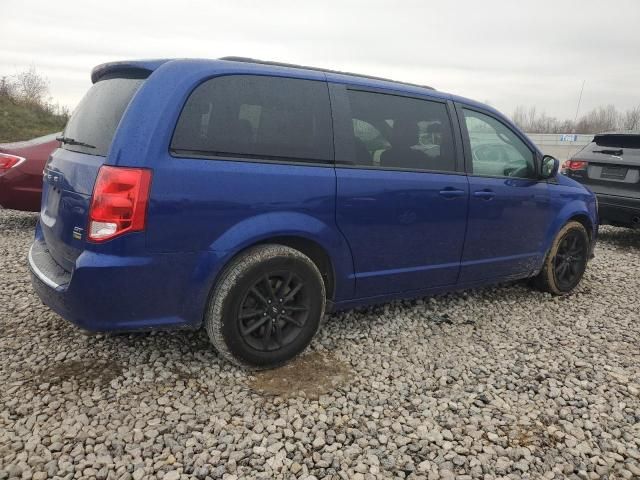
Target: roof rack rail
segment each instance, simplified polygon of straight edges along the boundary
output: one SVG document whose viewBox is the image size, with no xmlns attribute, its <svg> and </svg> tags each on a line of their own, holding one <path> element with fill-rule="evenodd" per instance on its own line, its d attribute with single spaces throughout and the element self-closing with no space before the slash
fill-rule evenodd
<svg viewBox="0 0 640 480">
<path fill-rule="evenodd" d="M 218 59 L 220 60 L 267 65 L 278 66 L 282 67 L 303 69 L 322 72 L 359 77 L 368 79 L 385 81 L 410 86 L 435 90 L 433 87 L 429 86 L 394 80 L 386 78 L 362 74 L 359 74 L 309 66 L 271 61 L 267 61 L 245 57 L 233 56 L 226 56 Z"/>
</svg>

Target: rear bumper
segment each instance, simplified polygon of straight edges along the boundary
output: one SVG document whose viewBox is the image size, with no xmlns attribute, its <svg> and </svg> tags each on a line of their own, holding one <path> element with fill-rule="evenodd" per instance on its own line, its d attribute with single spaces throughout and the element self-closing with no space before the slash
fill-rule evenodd
<svg viewBox="0 0 640 480">
<path fill-rule="evenodd" d="M 599 205 L 599 220 L 601 224 L 607 224 L 632 227 L 640 228 L 640 196 L 637 198 L 601 194 L 597 194 Z"/>
<path fill-rule="evenodd" d="M 73 272 L 66 272 L 51 258 L 44 243 L 37 238 L 30 250 L 29 259 L 33 288 L 45 305 L 67 320 L 88 331 L 128 331 L 163 328 L 199 328 L 208 297 L 207 279 L 199 278 L 196 266 L 203 255 L 194 253 L 178 254 L 160 254 L 142 257 L 123 257 L 86 251 L 79 256 Z"/>
</svg>

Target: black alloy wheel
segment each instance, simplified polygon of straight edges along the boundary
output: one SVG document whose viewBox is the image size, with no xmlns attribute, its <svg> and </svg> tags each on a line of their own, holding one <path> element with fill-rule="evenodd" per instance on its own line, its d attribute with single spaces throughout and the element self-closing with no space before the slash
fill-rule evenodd
<svg viewBox="0 0 640 480">
<path fill-rule="evenodd" d="M 323 277 L 315 263 L 300 251 L 287 246 L 275 244 L 265 244 L 250 248 L 232 260 L 222 273 L 212 292 L 204 321 L 209 338 L 221 356 L 241 366 L 251 368 L 273 368 L 288 362 L 307 347 L 320 326 L 320 321 L 324 313 L 326 295 Z"/>
<path fill-rule="evenodd" d="M 576 230 L 570 230 L 560 241 L 554 260 L 554 274 L 558 285 L 562 290 L 571 289 L 578 283 L 582 275 L 587 262 L 588 252 L 588 246 L 584 235 L 580 232 Z"/>
<path fill-rule="evenodd" d="M 532 284 L 537 288 L 555 295 L 566 295 L 571 293 L 580 283 L 584 274 L 592 247 L 588 231 L 580 222 L 572 220 L 563 226 L 556 235 L 546 256 L 541 270 L 532 280 Z"/>
<path fill-rule="evenodd" d="M 257 350 L 265 352 L 272 351 L 282 348 L 292 343 L 303 328 L 309 316 L 309 293 L 304 281 L 292 272 L 278 271 L 267 273 L 250 287 L 245 293 L 239 310 L 238 321 L 241 336 L 248 345 Z"/>
</svg>

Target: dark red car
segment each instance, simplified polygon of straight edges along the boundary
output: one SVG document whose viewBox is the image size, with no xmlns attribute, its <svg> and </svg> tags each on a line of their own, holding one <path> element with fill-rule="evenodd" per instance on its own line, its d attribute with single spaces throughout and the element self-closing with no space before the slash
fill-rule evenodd
<svg viewBox="0 0 640 480">
<path fill-rule="evenodd" d="M 55 139 L 61 133 L 55 133 L 27 141 L 11 143 L 0 144 L 0 208 L 4 208 L 35 212 L 40 211 L 42 188 L 42 176 L 45 165 L 51 153 L 60 146 L 60 142 Z"/>
</svg>

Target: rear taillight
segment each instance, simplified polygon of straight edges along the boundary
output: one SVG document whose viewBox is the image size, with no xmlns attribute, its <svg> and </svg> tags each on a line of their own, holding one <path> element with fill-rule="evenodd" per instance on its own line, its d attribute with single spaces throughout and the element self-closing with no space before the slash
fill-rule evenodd
<svg viewBox="0 0 640 480">
<path fill-rule="evenodd" d="M 568 160 L 564 162 L 563 167 L 564 170 L 573 170 L 571 171 L 585 170 L 587 167 L 588 162 L 580 160 Z"/>
<path fill-rule="evenodd" d="M 102 166 L 99 171 L 92 196 L 89 214 L 89 229 L 88 240 L 95 242 L 103 242 L 127 232 L 136 231 L 141 231 L 145 229 L 146 216 L 151 180 L 151 171 L 146 169 L 106 166 Z"/>
<path fill-rule="evenodd" d="M 9 154 L 0 153 L 0 173 L 14 167 L 23 162 L 25 158 Z"/>
</svg>

